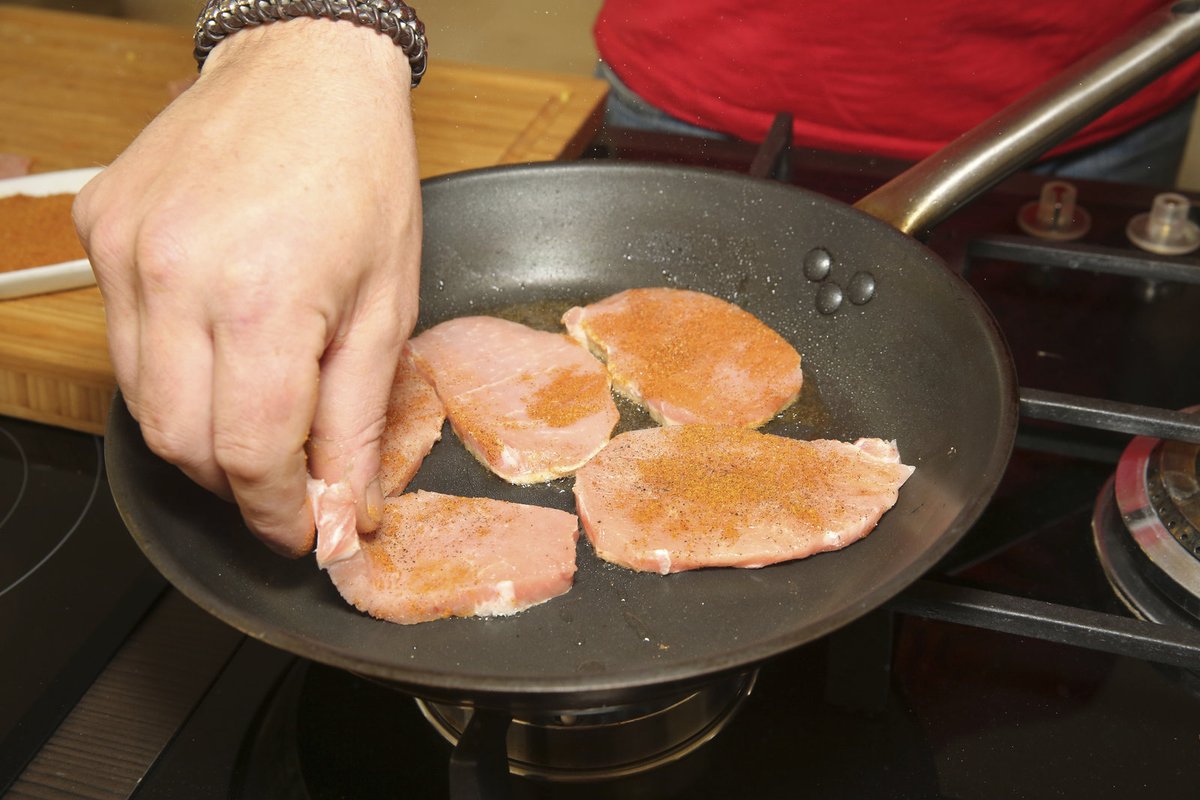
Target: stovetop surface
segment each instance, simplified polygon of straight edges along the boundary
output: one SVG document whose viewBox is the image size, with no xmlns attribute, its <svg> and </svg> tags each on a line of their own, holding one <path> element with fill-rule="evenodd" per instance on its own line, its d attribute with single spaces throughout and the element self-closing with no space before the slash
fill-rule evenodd
<svg viewBox="0 0 1200 800">
<path fill-rule="evenodd" d="M 1194 757 L 1200 699 L 1173 671 L 1143 661 L 962 626 L 900 617 L 888 694 L 880 706 L 863 697 L 828 699 L 829 640 L 815 643 L 766 664 L 746 706 L 715 739 L 682 761 L 646 776 L 586 785 L 548 784 L 532 779 L 512 779 L 514 797 L 534 798 L 795 796 L 803 791 L 826 797 L 929 798 L 1075 797 L 1191 798 L 1200 768 Z M 450 749 L 420 716 L 411 697 L 366 680 L 247 642 L 140 789 L 138 798 L 261 797 L 268 785 L 276 797 L 346 798 L 386 796 L 400 786 L 405 797 L 447 797 Z M 1012 544 L 992 543 L 1003 549 L 957 572 L 956 580 L 1047 600 L 1118 612 L 1119 607 L 1097 566 L 1088 528 L 1094 492 L 1109 470 L 1098 462 L 1072 470 L 1069 457 L 1028 453 L 1021 460 L 1037 473 L 1060 473 L 1061 501 L 1026 507 L 1018 497 L 1027 487 L 1016 473 L 980 525 L 1007 532 L 1013 520 L 1031 526 Z"/>
<path fill-rule="evenodd" d="M 516 797 L 739 797 L 1008 798 L 1015 797 L 1194 798 L 1200 782 L 1200 699 L 1195 678 L 1148 661 L 900 614 L 895 616 L 894 661 L 855 660 L 852 629 L 764 664 L 755 690 L 728 727 L 689 757 L 642 777 L 579 785 L 512 779 Z M 403 693 L 245 640 L 133 794 L 138 798 L 245 797 L 447 797 L 449 748 Z M 155 594 L 145 586 L 146 564 L 122 528 L 102 480 L 97 439 L 4 419 L 0 436 L 0 641 L 25 655 L 0 670 L 0 743 L 34 736 L 86 682 L 79 653 L 111 652 Z M 1200 287 L 965 257 L 975 237 L 1015 233 L 1018 207 L 1036 196 L 1042 179 L 1019 174 L 937 229 L 928 243 L 964 274 L 990 306 L 1009 342 L 1022 386 L 1176 408 L 1200 403 Z M 1025 420 L 1003 485 L 977 525 L 933 572 L 940 579 L 1038 600 L 1124 614 L 1096 561 L 1090 527 L 1093 506 L 1129 437 Z M 860 196 L 896 170 L 895 163 L 798 152 L 794 181 L 847 201 Z M 753 152 L 735 144 L 686 142 L 650 135 L 603 143 L 606 155 L 629 159 L 680 161 L 744 169 Z M 1092 243 L 1124 248 L 1124 221 L 1148 207 L 1155 189 L 1079 182 L 1079 200 L 1094 216 Z M 837 679 L 843 668 L 865 672 L 861 687 Z M 7 586 L 49 553 L 44 567 L 6 591 Z M 6 520 L 19 481 L 27 493 Z M 862 625 L 881 624 L 877 612 Z"/>
<path fill-rule="evenodd" d="M 702 798 L 811 796 L 837 798 L 1015 798 L 1020 797 L 1193 798 L 1200 774 L 1195 752 L 1200 701 L 1171 671 L 1143 661 L 950 624 L 901 617 L 898 626 L 888 695 L 880 705 L 855 696 L 831 702 L 828 675 L 832 638 L 803 647 L 765 665 L 750 698 L 728 727 L 690 756 L 646 775 L 579 785 L 510 778 L 515 798 Z M 250 642 L 235 657 L 212 694 L 136 794 L 136 798 L 261 797 L 328 798 L 451 797 L 446 767 L 452 750 L 427 724 L 409 696 L 341 671 L 294 659 Z M 1033 594 L 1116 609 L 1111 593 L 1095 565 L 1087 530 L 1089 509 L 1080 508 L 963 575 L 982 584 L 1050 589 Z M 242 738 L 221 735 L 227 730 L 250 731 Z M 1063 564 L 1077 564 L 1066 578 Z"/>
</svg>

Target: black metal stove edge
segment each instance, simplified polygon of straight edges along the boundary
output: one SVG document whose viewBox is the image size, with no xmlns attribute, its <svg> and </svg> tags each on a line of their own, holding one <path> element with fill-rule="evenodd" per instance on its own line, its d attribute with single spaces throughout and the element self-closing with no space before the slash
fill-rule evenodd
<svg viewBox="0 0 1200 800">
<path fill-rule="evenodd" d="M 295 664 L 303 662 L 299 657 L 244 636 L 207 687 L 203 698 L 182 722 L 130 796 L 130 800 L 189 800 L 197 798 L 240 796 L 233 788 L 238 785 L 244 747 L 242 732 L 254 729 L 255 722 L 265 712 L 261 700 L 271 695 Z M 276 796 L 285 796 L 281 788 Z M 289 785 L 289 791 L 298 789 Z"/>
</svg>

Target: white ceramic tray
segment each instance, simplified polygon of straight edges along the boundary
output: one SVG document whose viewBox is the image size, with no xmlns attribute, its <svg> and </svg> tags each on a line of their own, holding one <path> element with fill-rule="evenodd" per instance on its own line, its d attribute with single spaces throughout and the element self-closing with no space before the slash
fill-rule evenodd
<svg viewBox="0 0 1200 800">
<path fill-rule="evenodd" d="M 95 284 L 95 278 L 88 259 L 81 259 L 57 264 L 31 267 L 0 273 L 0 300 L 84 287 Z M 0 197 L 22 194 L 37 196 L 77 192 L 101 169 L 97 168 L 87 168 L 24 176 L 0 180 Z"/>
</svg>

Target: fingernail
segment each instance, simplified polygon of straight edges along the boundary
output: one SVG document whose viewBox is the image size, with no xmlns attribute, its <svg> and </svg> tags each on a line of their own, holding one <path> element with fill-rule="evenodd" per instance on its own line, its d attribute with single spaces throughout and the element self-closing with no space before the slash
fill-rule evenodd
<svg viewBox="0 0 1200 800">
<path fill-rule="evenodd" d="M 367 516 L 370 522 L 372 529 L 376 528 L 382 521 L 383 516 L 384 498 L 379 480 L 375 478 L 367 486 L 365 492 L 365 499 Z"/>
</svg>

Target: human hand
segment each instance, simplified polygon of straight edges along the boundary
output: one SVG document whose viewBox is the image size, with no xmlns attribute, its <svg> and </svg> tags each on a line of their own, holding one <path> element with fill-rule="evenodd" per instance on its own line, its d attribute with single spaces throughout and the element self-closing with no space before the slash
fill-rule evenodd
<svg viewBox="0 0 1200 800">
<path fill-rule="evenodd" d="M 306 470 L 330 483 L 348 480 L 355 495 L 359 529 L 373 530 L 383 509 L 378 483 L 379 443 L 395 364 L 416 317 L 421 228 L 419 184 L 409 102 L 409 67 L 402 53 L 384 36 L 345 22 L 298 19 L 237 32 L 212 51 L 198 81 L 154 120 L 122 155 L 80 192 L 75 205 L 76 223 L 105 298 L 111 359 L 125 400 L 151 449 L 208 489 L 236 501 L 249 528 L 275 550 L 297 557 L 313 548 L 313 518 L 305 500 Z"/>
</svg>

